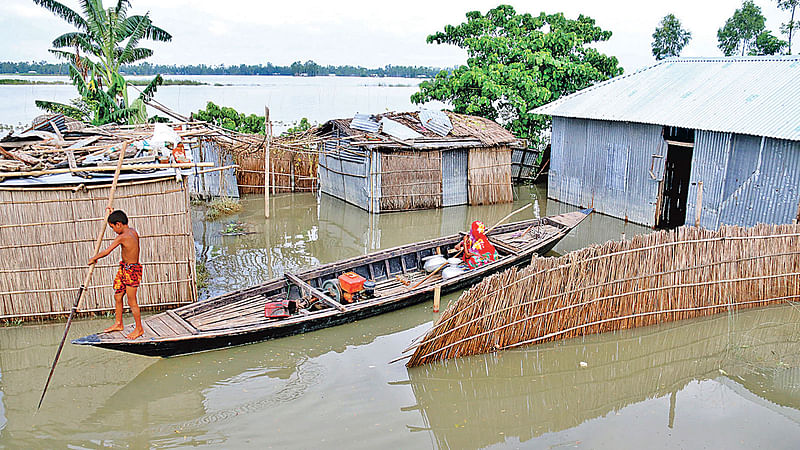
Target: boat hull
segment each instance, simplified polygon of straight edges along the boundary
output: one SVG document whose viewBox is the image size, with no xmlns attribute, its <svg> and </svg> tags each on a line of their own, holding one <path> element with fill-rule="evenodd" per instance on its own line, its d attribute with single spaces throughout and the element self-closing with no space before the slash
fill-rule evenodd
<svg viewBox="0 0 800 450">
<path fill-rule="evenodd" d="M 72 340 L 73 344 L 88 345 L 147 356 L 169 357 L 248 344 L 299 334 L 348 323 L 407 307 L 428 300 L 437 286 L 446 294 L 472 285 L 489 275 L 513 267 L 529 263 L 533 255 L 542 255 L 548 252 L 592 210 L 583 210 L 584 216 L 577 219 L 575 224 L 540 242 L 537 246 L 517 255 L 504 257 L 495 264 L 477 269 L 455 278 L 375 300 L 367 302 L 351 304 L 341 310 L 330 308 L 327 312 L 295 317 L 289 320 L 273 320 L 254 325 L 232 326 L 221 329 L 203 330 L 163 337 L 145 337 L 132 340 L 121 338 L 110 338 L 103 334 L 95 334 Z M 234 297 L 258 294 L 266 296 L 281 285 L 281 280 L 276 279 L 259 286 L 227 294 Z M 176 318 L 175 312 L 185 311 L 194 306 L 196 310 L 213 311 L 214 307 L 220 308 L 227 305 L 218 300 L 218 306 L 201 302 L 147 318 L 145 323 L 155 317 L 167 319 L 169 314 Z M 313 274 L 319 270 L 309 270 L 297 276 Z M 335 266 L 340 263 L 333 263 L 325 266 Z M 343 268 L 336 266 L 337 271 Z"/>
</svg>

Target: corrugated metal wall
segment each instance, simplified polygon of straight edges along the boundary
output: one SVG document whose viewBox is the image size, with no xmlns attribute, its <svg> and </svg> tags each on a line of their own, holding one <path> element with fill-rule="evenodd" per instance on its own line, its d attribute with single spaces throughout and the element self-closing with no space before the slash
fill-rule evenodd
<svg viewBox="0 0 800 450">
<path fill-rule="evenodd" d="M 234 169 L 228 169 L 221 171 L 216 171 L 187 176 L 190 195 L 206 198 L 221 196 L 239 198 L 239 191 Z M 192 160 L 196 162 L 213 162 L 217 168 L 235 164 L 232 154 L 223 152 L 217 142 L 211 139 L 199 138 L 198 143 L 191 146 Z M 200 173 L 201 169 L 196 171 Z"/>
<path fill-rule="evenodd" d="M 325 141 L 324 150 L 320 155 L 320 160 L 318 172 L 320 191 L 341 199 L 369 211 L 369 179 L 368 172 L 370 159 L 362 150 L 352 147 L 345 141 Z"/>
<path fill-rule="evenodd" d="M 469 152 L 465 149 L 442 151 L 442 206 L 446 206 L 464 205 L 468 203 L 468 178 L 467 173 Z"/>
<path fill-rule="evenodd" d="M 725 224 L 750 226 L 760 223 L 791 223 L 796 217 L 800 200 L 800 142 L 708 131 L 697 131 L 688 202 L 687 223 L 694 223 L 697 200 L 697 182 L 703 181 L 703 198 L 700 225 L 714 230 Z"/>
<path fill-rule="evenodd" d="M 666 147 L 663 143 L 661 127 L 656 125 L 575 119 L 554 117 L 553 124 L 551 159 L 548 181 L 548 196 L 559 201 L 582 207 L 590 206 L 599 212 L 649 226 L 654 226 L 660 179 L 663 175 L 664 159 L 652 155 L 666 155 Z"/>
</svg>

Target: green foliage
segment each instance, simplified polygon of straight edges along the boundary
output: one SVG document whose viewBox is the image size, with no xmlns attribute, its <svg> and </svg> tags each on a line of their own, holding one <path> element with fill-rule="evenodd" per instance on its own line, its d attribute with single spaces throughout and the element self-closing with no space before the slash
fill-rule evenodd
<svg viewBox="0 0 800 450">
<path fill-rule="evenodd" d="M 218 197 L 211 201 L 208 205 L 206 213 L 206 219 L 211 221 L 219 219 L 221 217 L 233 214 L 241 211 L 242 207 L 238 200 L 230 197 Z"/>
<path fill-rule="evenodd" d="M 723 27 L 718 30 L 718 46 L 725 56 L 753 54 L 773 54 L 775 53 L 760 53 L 759 50 L 774 50 L 775 42 L 766 37 L 761 37 L 763 48 L 759 49 L 757 45 L 758 38 L 765 30 L 766 19 L 762 14 L 760 7 L 754 4 L 752 0 L 745 0 L 741 8 L 735 11 L 732 17 L 728 19 Z M 780 47 L 774 52 L 780 51 Z"/>
<path fill-rule="evenodd" d="M 549 127 L 550 117 L 528 113 L 531 109 L 601 81 L 623 73 L 616 58 L 605 55 L 586 45 L 596 42 L 609 40 L 611 32 L 600 29 L 591 18 L 580 15 L 577 20 L 566 19 L 563 14 L 517 14 L 512 6 L 501 5 L 483 15 L 477 11 L 466 13 L 467 21 L 461 24 L 445 26 L 444 31 L 428 36 L 427 43 L 452 44 L 467 50 L 468 62 L 451 73 L 442 70 L 433 80 L 421 83 L 420 90 L 410 98 L 416 104 L 432 100 L 448 101 L 456 112 L 481 116 L 498 121 L 518 137 L 530 139 L 536 144 L 541 142 L 543 131 Z"/>
<path fill-rule="evenodd" d="M 53 40 L 50 52 L 69 62 L 69 75 L 81 96 L 93 109 L 91 124 L 135 122 L 141 120 L 141 106 L 131 107 L 128 99 L 127 88 L 128 84 L 120 73 L 120 65 L 134 63 L 152 55 L 152 50 L 139 47 L 139 42 L 145 39 L 160 41 L 171 41 L 169 33 L 153 25 L 148 15 L 128 15 L 129 0 L 118 0 L 115 6 L 104 10 L 102 0 L 80 0 L 83 16 L 56 0 L 32 0 L 38 5 L 52 12 L 74 26 L 78 30 L 63 34 Z M 149 92 L 139 97 L 142 102 L 146 101 L 162 81 L 159 75 L 144 90 Z M 41 107 L 49 110 L 62 109 L 68 105 L 58 105 L 51 102 L 36 102 Z"/>
<path fill-rule="evenodd" d="M 680 21 L 672 14 L 668 14 L 663 18 L 653 34 L 653 41 L 651 45 L 653 55 L 658 61 L 668 57 L 675 57 L 679 56 L 681 51 L 688 43 L 691 38 L 691 32 L 682 28 Z"/>
<path fill-rule="evenodd" d="M 750 50 L 749 55 L 772 55 L 780 53 L 787 45 L 787 42 L 780 39 L 773 35 L 768 29 L 759 34 Z"/>
<path fill-rule="evenodd" d="M 792 35 L 796 32 L 799 22 L 794 20 L 797 7 L 800 5 L 800 0 L 776 0 L 778 8 L 782 10 L 790 11 L 790 17 L 789 21 L 782 24 L 780 29 L 782 33 L 786 35 L 788 40 L 787 46 L 788 50 L 788 54 L 792 55 L 791 50 Z"/>
<path fill-rule="evenodd" d="M 208 102 L 205 110 L 199 110 L 193 114 L 195 119 L 205 121 L 227 129 L 243 133 L 260 134 L 264 134 L 265 130 L 265 120 L 264 116 L 258 116 L 253 114 L 247 115 L 238 112 L 234 109 L 229 107 L 222 107 L 218 106 L 212 102 Z"/>
<path fill-rule="evenodd" d="M 208 287 L 211 276 L 204 262 L 197 260 L 196 263 L 196 281 L 198 290 L 202 290 Z"/>
<path fill-rule="evenodd" d="M 312 125 L 307 118 L 303 117 L 298 124 L 296 121 L 294 125 L 285 131 L 282 135 L 289 135 L 301 133 L 310 129 Z"/>
</svg>

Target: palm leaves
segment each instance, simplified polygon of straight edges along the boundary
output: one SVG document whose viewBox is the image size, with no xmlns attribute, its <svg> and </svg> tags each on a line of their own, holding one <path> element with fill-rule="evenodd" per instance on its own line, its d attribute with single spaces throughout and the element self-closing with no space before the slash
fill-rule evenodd
<svg viewBox="0 0 800 450">
<path fill-rule="evenodd" d="M 170 41 L 172 37 L 169 33 L 152 24 L 148 14 L 128 16 L 129 0 L 118 0 L 115 6 L 105 9 L 101 0 L 80 0 L 81 14 L 55 0 L 32 0 L 38 5 L 50 11 L 75 27 L 77 31 L 65 33 L 53 40 L 50 52 L 70 62 L 70 77 L 84 101 L 94 109 L 90 122 L 97 124 L 126 121 L 143 114 L 141 104 L 131 107 L 127 95 L 127 83 L 119 72 L 121 64 L 131 64 L 147 58 L 154 53 L 151 49 L 139 47 L 141 40 Z M 68 112 L 77 115 L 80 109 L 51 102 L 37 102 L 37 106 L 49 111 Z M 144 103 L 148 100 L 162 81 L 158 75 L 138 98 Z"/>
</svg>

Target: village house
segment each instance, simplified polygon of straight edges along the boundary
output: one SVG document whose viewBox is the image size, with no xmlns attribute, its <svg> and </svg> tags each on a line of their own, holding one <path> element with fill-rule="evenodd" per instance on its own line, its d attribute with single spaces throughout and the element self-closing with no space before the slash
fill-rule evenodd
<svg viewBox="0 0 800 450">
<path fill-rule="evenodd" d="M 559 99 L 531 112 L 552 116 L 552 151 L 548 182 L 548 197 L 570 204 L 593 207 L 599 212 L 649 226 L 667 228 L 696 223 L 711 230 L 727 224 L 751 226 L 757 223 L 792 223 L 800 212 L 800 56 L 770 56 L 766 57 L 671 58 L 630 74 L 620 76 Z"/>
<path fill-rule="evenodd" d="M 511 177 L 511 151 L 522 143 L 510 132 L 495 122 L 484 118 L 447 112 L 422 110 L 418 112 L 385 113 L 380 115 L 357 114 L 351 119 L 337 119 L 328 121 L 316 131 L 321 140 L 318 173 L 320 191 L 373 213 L 445 207 L 449 206 L 505 203 L 513 201 Z"/>
</svg>

